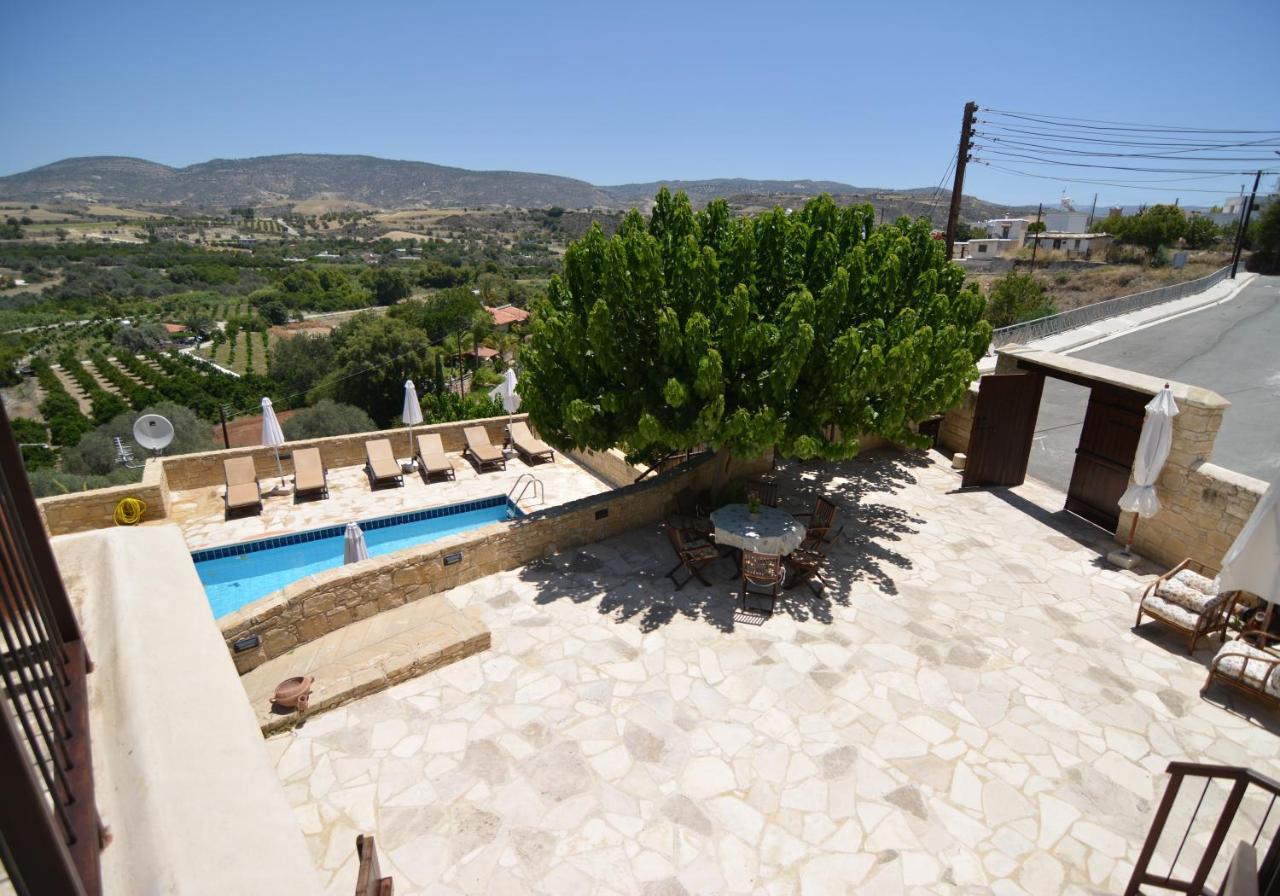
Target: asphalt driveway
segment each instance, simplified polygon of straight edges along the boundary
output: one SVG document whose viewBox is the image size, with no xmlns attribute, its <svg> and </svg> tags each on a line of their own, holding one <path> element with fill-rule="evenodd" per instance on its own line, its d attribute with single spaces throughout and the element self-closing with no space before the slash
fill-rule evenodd
<svg viewBox="0 0 1280 896">
<path fill-rule="evenodd" d="M 1218 464 L 1271 482 L 1280 471 L 1280 277 L 1259 277 L 1229 302 L 1148 327 L 1071 354 L 1076 357 L 1213 389 L 1231 401 L 1211 459 Z M 1029 474 L 1066 492 L 1088 397 L 1087 389 L 1048 378 L 1045 385 L 1029 467 Z"/>
</svg>

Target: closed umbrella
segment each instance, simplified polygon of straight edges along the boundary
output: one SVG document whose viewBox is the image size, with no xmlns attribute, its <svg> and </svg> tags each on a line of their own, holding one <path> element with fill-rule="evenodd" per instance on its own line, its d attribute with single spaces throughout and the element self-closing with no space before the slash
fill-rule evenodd
<svg viewBox="0 0 1280 896">
<path fill-rule="evenodd" d="M 285 438 L 269 397 L 264 397 L 261 402 L 262 412 L 262 444 L 273 448 L 276 457 L 281 490 L 285 487 L 282 465 L 278 448 L 285 443 Z"/>
<path fill-rule="evenodd" d="M 1173 419 L 1179 412 L 1170 387 L 1167 383 L 1144 408 L 1146 412 L 1134 459 L 1132 472 L 1133 480 L 1118 501 L 1119 507 L 1134 514 L 1125 548 L 1125 554 L 1130 555 L 1138 518 L 1151 518 L 1158 512 L 1161 507 L 1155 485 L 1170 452 L 1172 441 Z"/>
<path fill-rule="evenodd" d="M 498 399 L 510 416 L 520 409 L 521 398 L 517 391 L 518 380 L 514 368 L 508 367 L 504 375 L 503 381 L 489 393 L 490 397 Z"/>
<path fill-rule="evenodd" d="M 344 532 L 344 565 L 369 559 L 369 554 L 363 531 L 355 522 L 349 522 Z"/>
<path fill-rule="evenodd" d="M 1267 625 L 1276 605 L 1280 603 L 1280 475 L 1267 489 L 1224 558 L 1218 581 L 1219 592 L 1244 591 L 1253 594 L 1268 602 Z"/>
<path fill-rule="evenodd" d="M 402 413 L 402 421 L 409 427 L 410 467 L 416 466 L 416 460 L 411 459 L 414 457 L 412 427 L 423 422 L 423 417 L 420 404 L 413 381 L 409 378 L 404 385 L 404 403 Z"/>
</svg>

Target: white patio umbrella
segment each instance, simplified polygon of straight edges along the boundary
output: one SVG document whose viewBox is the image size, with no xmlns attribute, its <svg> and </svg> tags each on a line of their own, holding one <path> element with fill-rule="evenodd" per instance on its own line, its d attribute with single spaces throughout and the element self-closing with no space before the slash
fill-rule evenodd
<svg viewBox="0 0 1280 896">
<path fill-rule="evenodd" d="M 505 410 L 508 410 L 509 418 L 520 408 L 521 398 L 517 391 L 518 380 L 514 368 L 508 367 L 501 383 L 489 392 L 490 397 L 500 400 Z"/>
<path fill-rule="evenodd" d="M 262 412 L 262 444 L 273 448 L 280 478 L 280 488 L 284 488 L 285 484 L 281 460 L 280 461 L 279 447 L 285 443 L 285 438 L 269 397 L 264 397 L 261 402 Z"/>
<path fill-rule="evenodd" d="M 1130 554 L 1138 518 L 1152 518 L 1161 508 L 1155 485 L 1170 452 L 1172 441 L 1173 419 L 1179 412 L 1170 387 L 1167 383 L 1145 407 L 1146 412 L 1133 463 L 1133 481 L 1118 500 L 1119 508 L 1134 513 L 1125 547 L 1125 553 Z"/>
<path fill-rule="evenodd" d="M 410 449 L 410 466 L 417 466 L 414 458 L 412 426 L 423 423 L 423 417 L 420 404 L 413 381 L 409 378 L 404 385 L 404 403 L 402 413 L 402 420 L 409 428 L 408 438 Z"/>
<path fill-rule="evenodd" d="M 344 532 L 344 565 L 369 559 L 369 554 L 363 531 L 355 522 L 349 522 Z"/>
<path fill-rule="evenodd" d="M 1251 593 L 1268 602 L 1267 624 L 1276 605 L 1280 603 L 1280 476 L 1276 477 L 1266 491 L 1225 556 L 1217 581 L 1220 592 L 1240 590 Z"/>
</svg>

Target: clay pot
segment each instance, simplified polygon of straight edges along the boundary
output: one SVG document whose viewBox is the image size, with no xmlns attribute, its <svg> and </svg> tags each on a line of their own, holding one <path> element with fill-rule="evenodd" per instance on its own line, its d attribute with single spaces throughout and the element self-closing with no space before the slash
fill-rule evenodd
<svg viewBox="0 0 1280 896">
<path fill-rule="evenodd" d="M 295 708 L 301 711 L 306 709 L 309 701 L 311 687 L 314 680 L 312 676 L 302 676 L 287 679 L 278 685 L 273 695 L 273 703 L 279 706 L 287 708 Z"/>
</svg>

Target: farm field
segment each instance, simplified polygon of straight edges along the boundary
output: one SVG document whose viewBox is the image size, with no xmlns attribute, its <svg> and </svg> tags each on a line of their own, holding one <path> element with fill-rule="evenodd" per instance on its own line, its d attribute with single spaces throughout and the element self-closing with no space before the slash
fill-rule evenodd
<svg viewBox="0 0 1280 896">
<path fill-rule="evenodd" d="M 238 332 L 233 340 L 222 342 L 215 346 L 205 346 L 200 349 L 198 354 L 240 374 L 251 373 L 265 375 L 271 348 L 281 337 L 266 331 L 243 331 Z"/>
</svg>

